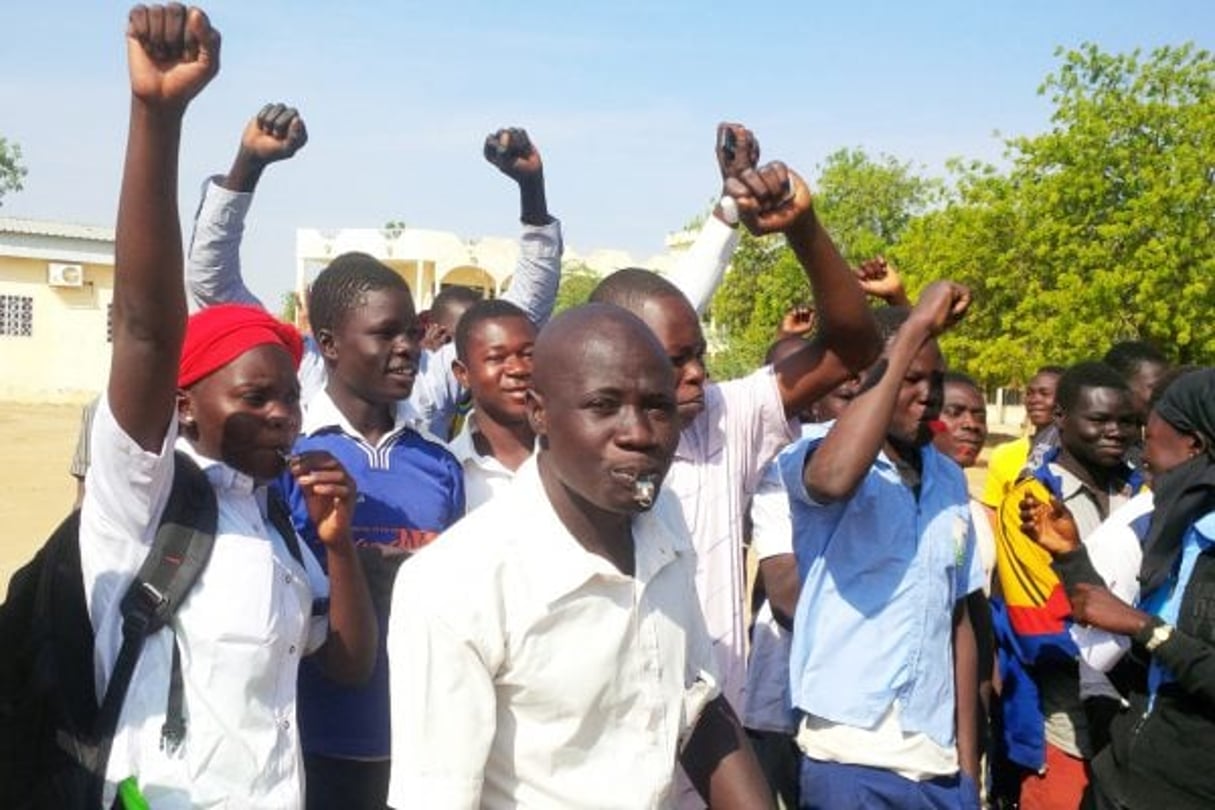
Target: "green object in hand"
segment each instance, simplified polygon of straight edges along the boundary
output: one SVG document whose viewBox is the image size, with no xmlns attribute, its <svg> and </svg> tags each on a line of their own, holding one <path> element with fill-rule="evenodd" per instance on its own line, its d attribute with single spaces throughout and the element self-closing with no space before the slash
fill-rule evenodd
<svg viewBox="0 0 1215 810">
<path fill-rule="evenodd" d="M 118 784 L 118 795 L 125 810 L 150 810 L 150 806 L 140 790 L 134 776 L 130 776 Z"/>
</svg>

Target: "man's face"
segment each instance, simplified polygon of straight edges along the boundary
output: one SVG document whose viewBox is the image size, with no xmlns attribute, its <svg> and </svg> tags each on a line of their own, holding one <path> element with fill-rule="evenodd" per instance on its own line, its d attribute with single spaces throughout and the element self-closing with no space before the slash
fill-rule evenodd
<svg viewBox="0 0 1215 810">
<path fill-rule="evenodd" d="M 706 346 L 699 320 L 690 304 L 681 297 L 670 295 L 649 299 L 637 314 L 649 327 L 665 350 L 676 375 L 676 396 L 681 427 L 689 425 L 704 409 L 704 387 L 707 377 L 704 361 Z"/>
<path fill-rule="evenodd" d="M 861 381 L 859 377 L 851 377 L 812 405 L 810 409 L 811 421 L 816 422 L 826 422 L 837 419 L 861 390 Z"/>
<path fill-rule="evenodd" d="M 1143 361 L 1136 368 L 1133 374 L 1128 378 L 1127 382 L 1132 394 L 1132 404 L 1141 420 L 1146 420 L 1152 395 L 1155 388 L 1168 370 L 1166 365 L 1152 361 Z"/>
<path fill-rule="evenodd" d="M 411 296 L 407 289 L 387 288 L 366 292 L 360 305 L 351 309 L 333 331 L 321 330 L 317 336 L 329 368 L 330 386 L 336 384 L 349 393 L 366 402 L 377 404 L 392 404 L 408 398 L 413 387 L 418 365 L 420 331 Z"/>
<path fill-rule="evenodd" d="M 1037 429 L 1048 426 L 1053 422 L 1055 414 L 1055 401 L 1056 391 L 1059 375 L 1051 372 L 1043 372 L 1033 377 L 1027 386 L 1025 396 L 1025 404 L 1027 416 L 1031 424 Z"/>
<path fill-rule="evenodd" d="M 498 424 L 517 424 L 527 420 L 527 391 L 531 383 L 536 328 L 525 316 L 510 316 L 481 320 L 473 327 L 468 336 L 465 362 L 455 361 L 453 367 L 458 381 L 469 389 L 477 411 Z"/>
<path fill-rule="evenodd" d="M 680 437 L 673 370 L 646 339 L 622 340 L 619 334 L 589 335 L 563 357 L 562 369 L 546 369 L 545 388 L 529 398 L 529 413 L 534 431 L 543 438 L 546 463 L 564 487 L 599 509 L 619 514 L 643 511 L 634 500 L 634 480 L 639 477 L 651 477 L 657 488 L 668 469 Z"/>
<path fill-rule="evenodd" d="M 1122 464 L 1131 441 L 1139 434 L 1139 423 L 1129 392 L 1117 388 L 1101 387 L 1085 387 L 1080 389 L 1075 406 L 1069 411 L 1061 412 L 1057 419 L 1061 446 L 1083 466 L 1098 469 L 1114 468 Z"/>
<path fill-rule="evenodd" d="M 266 344 L 252 348 L 195 384 L 179 398 L 179 414 L 182 431 L 202 455 L 224 462 L 260 482 L 268 481 L 282 472 L 284 455 L 289 454 L 299 432 L 301 423 L 300 392 L 294 361 L 284 347 Z"/>
<path fill-rule="evenodd" d="M 932 339 L 923 345 L 905 374 L 896 399 L 896 405 L 888 432 L 889 437 L 900 443 L 919 447 L 928 444 L 932 439 L 933 434 L 930 424 L 939 418 L 942 400 L 944 361 L 936 341 Z"/>
<path fill-rule="evenodd" d="M 947 429 L 933 438 L 934 444 L 939 451 L 947 455 L 964 468 L 973 466 L 982 450 L 987 435 L 986 406 L 983 398 L 975 388 L 968 384 L 959 382 L 947 382 L 944 387 L 944 395 L 940 418 Z"/>
</svg>

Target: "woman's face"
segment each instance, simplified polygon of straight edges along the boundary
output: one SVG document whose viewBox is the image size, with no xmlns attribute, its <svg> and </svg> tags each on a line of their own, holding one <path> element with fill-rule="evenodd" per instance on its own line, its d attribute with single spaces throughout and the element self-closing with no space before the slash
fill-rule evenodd
<svg viewBox="0 0 1215 810">
<path fill-rule="evenodd" d="M 1150 411 L 1146 424 L 1143 462 L 1151 474 L 1158 476 L 1189 460 L 1202 450 L 1201 443 L 1196 436 L 1179 431 L 1158 415 L 1156 411 Z"/>
<path fill-rule="evenodd" d="M 284 458 L 290 453 L 301 425 L 300 392 L 294 361 L 288 351 L 281 346 L 267 344 L 252 348 L 221 368 L 196 383 L 179 400 L 179 417 L 183 433 L 203 456 L 219 460 L 262 483 L 274 478 L 284 469 Z"/>
</svg>

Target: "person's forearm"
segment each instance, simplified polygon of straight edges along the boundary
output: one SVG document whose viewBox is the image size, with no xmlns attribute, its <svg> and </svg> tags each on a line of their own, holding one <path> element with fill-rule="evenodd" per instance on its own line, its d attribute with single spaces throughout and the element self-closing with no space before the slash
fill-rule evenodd
<svg viewBox="0 0 1215 810">
<path fill-rule="evenodd" d="M 525 225 L 520 241 L 520 250 L 511 285 L 502 295 L 502 300 L 512 303 L 521 308 L 538 329 L 543 327 L 554 309 L 560 282 L 563 247 L 560 223 L 555 219 L 550 218 L 549 222 L 538 226 Z"/>
<path fill-rule="evenodd" d="M 546 189 L 542 172 L 519 181 L 521 220 L 526 225 L 545 225 L 551 222 L 552 218 L 548 212 L 546 200 Z"/>
<path fill-rule="evenodd" d="M 229 190 L 218 176 L 204 182 L 200 203 L 195 216 L 185 266 L 185 275 L 189 307 L 194 311 L 219 304 L 236 303 L 263 306 L 261 302 L 243 282 L 240 254 L 245 218 L 252 200 L 251 193 Z"/>
<path fill-rule="evenodd" d="M 804 216 L 797 220 L 785 233 L 787 241 L 805 272 L 812 288 L 818 322 L 818 335 L 825 347 L 836 355 L 855 373 L 870 365 L 881 350 L 881 339 L 863 290 L 812 209 Z"/>
<path fill-rule="evenodd" d="M 347 541 L 338 544 L 325 546 L 330 584 L 330 628 L 326 642 L 321 651 L 323 668 L 329 678 L 342 683 L 356 685 L 364 683 L 372 673 L 377 652 L 379 627 L 360 559 L 352 542 Z"/>
<path fill-rule="evenodd" d="M 978 783 L 980 773 L 979 754 L 979 723 L 978 712 L 980 705 L 979 695 L 978 650 L 974 629 L 969 616 L 966 600 L 960 600 L 955 609 L 957 616 L 954 623 L 954 664 L 956 712 L 956 738 L 960 769 Z"/>
<path fill-rule="evenodd" d="M 108 389 L 112 410 L 119 425 L 145 450 L 160 449 L 174 406 L 178 358 L 185 328 L 186 310 L 184 294 L 179 275 L 182 261 L 177 201 L 178 151 L 184 110 L 152 107 L 134 97 L 131 102 L 130 129 L 116 226 L 113 353 Z"/>
<path fill-rule="evenodd" d="M 719 218 L 711 215 L 707 219 L 694 241 L 680 256 L 668 276 L 669 280 L 685 295 L 698 314 L 702 314 L 712 298 L 739 243 L 740 237 L 738 228 L 729 225 Z"/>
<path fill-rule="evenodd" d="M 854 398 L 808 460 L 804 472 L 804 481 L 808 493 L 816 502 L 824 503 L 842 500 L 850 496 L 863 479 L 884 444 L 898 393 L 906 371 L 928 336 L 927 329 L 911 318 L 896 334 L 883 366 L 873 372 L 881 375 L 877 383 Z"/>
<path fill-rule="evenodd" d="M 267 164 L 259 160 L 242 147 L 238 151 L 231 167 L 222 182 L 223 187 L 231 191 L 247 193 L 253 193 Z"/>
<path fill-rule="evenodd" d="M 739 721 L 723 697 L 719 696 L 706 705 L 679 759 L 692 784 L 712 810 L 756 810 L 773 807 L 771 792 Z"/>
<path fill-rule="evenodd" d="M 792 630 L 793 621 L 800 592 L 801 585 L 794 554 L 779 554 L 760 560 L 759 570 L 774 617 L 781 626 L 787 630 Z"/>
</svg>

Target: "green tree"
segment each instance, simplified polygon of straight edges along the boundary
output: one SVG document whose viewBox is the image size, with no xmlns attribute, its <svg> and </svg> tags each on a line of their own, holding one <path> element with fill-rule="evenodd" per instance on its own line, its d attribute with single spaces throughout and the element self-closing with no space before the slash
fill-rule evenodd
<svg viewBox="0 0 1215 810">
<path fill-rule="evenodd" d="M 21 161 L 22 153 L 19 145 L 0 136 L 0 206 L 6 193 L 21 191 L 23 187 L 22 181 L 28 171 Z"/>
<path fill-rule="evenodd" d="M 591 293 L 600 281 L 600 276 L 581 261 L 565 261 L 562 265 L 562 274 L 558 289 L 554 311 L 558 313 L 575 306 L 586 303 Z"/>
<path fill-rule="evenodd" d="M 1067 363 L 1102 355 L 1111 343 L 1121 339 L 1147 339 L 1182 363 L 1211 362 L 1215 357 L 1215 238 L 1215 59 L 1190 45 L 1155 49 L 1145 59 L 1139 51 L 1110 55 L 1087 43 L 1077 50 L 1058 52 L 1062 65 L 1039 88 L 1055 107 L 1049 132 L 1007 140 L 1009 168 L 1003 175 L 983 166 L 957 167 L 956 192 L 949 205 L 915 221 L 894 254 L 915 288 L 932 277 L 951 276 L 976 288 L 975 312 L 945 344 L 952 361 L 992 383 L 1021 382 L 1043 362 Z"/>
</svg>

